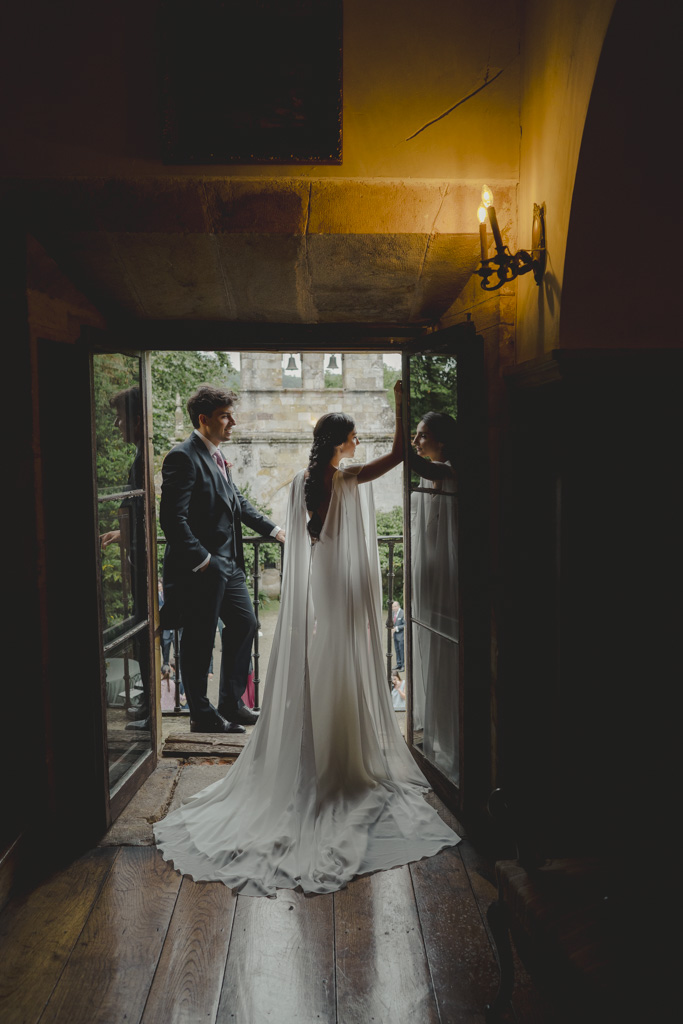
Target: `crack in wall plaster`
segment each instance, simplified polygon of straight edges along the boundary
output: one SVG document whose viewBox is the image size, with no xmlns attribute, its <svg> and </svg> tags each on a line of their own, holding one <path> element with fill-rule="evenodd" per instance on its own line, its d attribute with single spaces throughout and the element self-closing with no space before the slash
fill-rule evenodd
<svg viewBox="0 0 683 1024">
<path fill-rule="evenodd" d="M 312 190 L 313 186 L 312 181 L 309 185 L 308 194 L 308 198 L 306 216 L 306 220 L 303 233 L 305 238 L 307 239 L 308 233 L 308 229 L 310 221 L 310 217 L 312 200 Z"/>
<path fill-rule="evenodd" d="M 319 318 L 317 309 L 312 294 L 311 277 L 309 261 L 308 234 L 311 215 L 313 182 L 309 182 L 308 198 L 305 223 L 303 228 L 302 249 L 301 255 L 296 259 L 295 268 L 296 305 L 300 316 L 303 322 L 317 322 Z"/>
<path fill-rule="evenodd" d="M 434 217 L 432 225 L 427 240 L 423 257 L 418 274 L 414 290 L 414 297 L 410 315 L 411 321 L 415 318 L 419 311 L 420 299 L 420 288 L 427 259 L 434 235 L 437 223 L 446 198 L 449 193 L 450 185 L 446 183 L 446 187 L 442 195 L 440 203 Z"/>
<path fill-rule="evenodd" d="M 484 83 L 465 97 L 460 100 L 447 110 L 435 118 L 428 122 L 408 137 L 405 141 L 410 141 L 422 132 L 448 115 L 460 106 L 472 98 L 485 88 L 491 84 L 503 73 L 505 69 L 501 69 L 489 80 L 487 71 Z"/>
<path fill-rule="evenodd" d="M 220 248 L 216 234 L 212 208 L 206 190 L 206 183 L 202 181 L 201 186 L 205 204 L 205 208 L 211 222 L 208 236 L 214 249 L 215 257 L 217 261 L 223 285 L 229 317 L 234 318 L 236 314 L 236 307 L 235 300 L 230 289 L 225 267 L 222 260 Z"/>
<path fill-rule="evenodd" d="M 215 255 L 218 265 L 223 285 L 228 312 L 229 317 L 234 318 L 236 315 L 236 308 L 235 299 L 231 291 L 225 266 L 224 267 L 221 251 L 216 234 L 210 234 L 211 243 L 215 251 Z"/>
</svg>

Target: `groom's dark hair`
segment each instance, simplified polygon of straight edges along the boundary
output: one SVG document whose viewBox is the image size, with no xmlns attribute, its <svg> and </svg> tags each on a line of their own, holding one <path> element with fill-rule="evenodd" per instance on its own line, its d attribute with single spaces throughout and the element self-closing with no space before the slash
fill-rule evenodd
<svg viewBox="0 0 683 1024">
<path fill-rule="evenodd" d="M 229 389 L 216 387 L 209 384 L 201 384 L 187 402 L 187 409 L 191 422 L 195 428 L 199 428 L 199 416 L 203 414 L 209 417 L 216 408 L 232 405 L 237 401 L 237 395 Z"/>
</svg>

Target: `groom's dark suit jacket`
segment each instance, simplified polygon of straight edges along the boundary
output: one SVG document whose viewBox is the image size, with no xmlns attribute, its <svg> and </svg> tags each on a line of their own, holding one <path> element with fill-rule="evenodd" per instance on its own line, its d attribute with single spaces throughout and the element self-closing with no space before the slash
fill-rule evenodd
<svg viewBox="0 0 683 1024">
<path fill-rule="evenodd" d="M 161 613 L 162 626 L 167 629 L 182 626 L 188 603 L 191 598 L 193 570 L 205 560 L 207 555 L 225 572 L 244 567 L 242 536 L 242 521 L 263 536 L 269 536 L 276 525 L 251 505 L 240 493 L 231 481 L 226 481 L 201 438 L 194 434 L 170 451 L 164 461 L 162 472 L 163 480 L 160 513 L 160 524 L 167 542 L 163 568 L 164 604 Z"/>
</svg>

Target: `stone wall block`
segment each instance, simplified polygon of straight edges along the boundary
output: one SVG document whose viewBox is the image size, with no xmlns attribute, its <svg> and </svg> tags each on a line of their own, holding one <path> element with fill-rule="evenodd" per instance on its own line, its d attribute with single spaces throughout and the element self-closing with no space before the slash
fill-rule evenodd
<svg viewBox="0 0 683 1024">
<path fill-rule="evenodd" d="M 229 452 L 238 485 L 247 485 L 255 503 L 271 508 L 274 520 L 284 523 L 289 484 L 296 473 L 307 465 L 315 422 L 327 411 L 344 411 L 355 420 L 364 443 L 359 450 L 357 461 L 364 461 L 389 450 L 393 433 L 394 413 L 383 388 L 383 363 L 381 354 L 365 353 L 348 353 L 343 356 L 344 374 L 350 375 L 354 388 L 327 390 L 324 386 L 324 355 L 320 353 L 302 353 L 302 388 L 282 388 L 281 353 L 241 353 L 242 379 L 238 427 Z M 388 509 L 401 504 L 401 478 L 390 475 L 392 480 L 375 487 L 377 508 Z M 320 386 L 313 388 L 317 376 Z"/>
</svg>

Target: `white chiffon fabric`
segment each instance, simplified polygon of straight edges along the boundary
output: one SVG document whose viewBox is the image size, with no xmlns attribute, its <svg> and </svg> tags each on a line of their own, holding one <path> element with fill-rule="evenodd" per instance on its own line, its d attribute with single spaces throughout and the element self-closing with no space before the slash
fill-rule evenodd
<svg viewBox="0 0 683 1024">
<path fill-rule="evenodd" d="M 439 481 L 419 480 L 423 491 L 412 493 L 411 501 L 413 644 L 413 724 L 416 731 L 423 730 L 422 752 L 455 782 L 459 782 L 459 608 L 457 500 L 454 477 Z"/>
<path fill-rule="evenodd" d="M 319 541 L 312 545 L 307 531 L 303 471 L 293 479 L 290 494 L 280 610 L 267 671 L 260 718 L 246 747 L 224 778 L 195 795 L 155 826 L 156 842 L 165 859 L 196 880 L 219 880 L 242 895 L 274 897 L 276 888 L 301 888 L 304 892 L 327 893 L 343 888 L 354 876 L 419 860 L 460 841 L 422 797 L 428 786 L 401 736 L 384 673 L 381 637 L 381 582 L 371 484 L 357 485 L 358 465 L 335 473 L 331 501 Z"/>
</svg>

